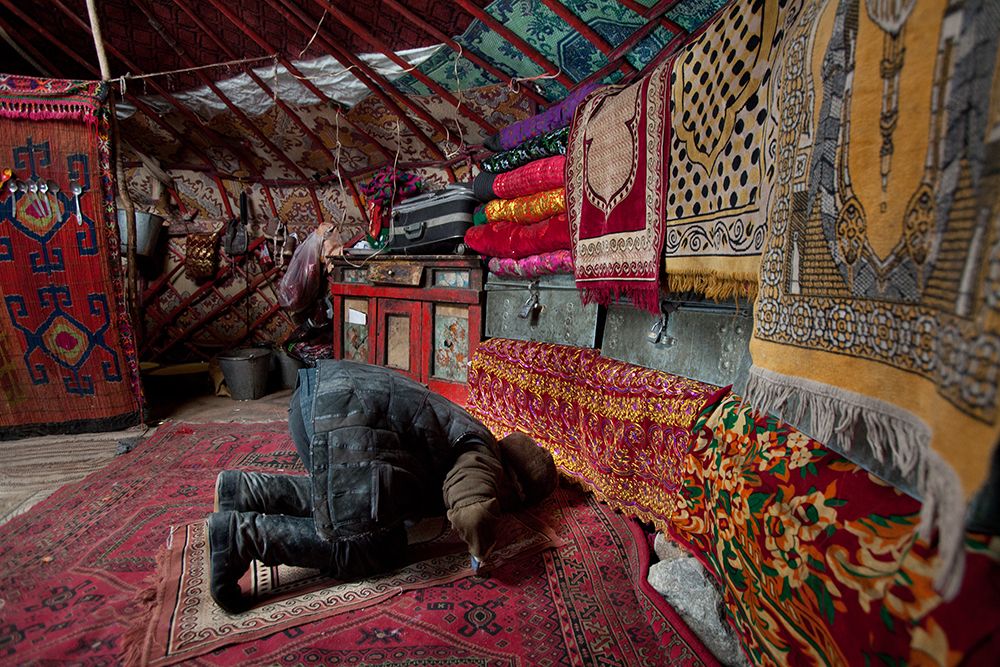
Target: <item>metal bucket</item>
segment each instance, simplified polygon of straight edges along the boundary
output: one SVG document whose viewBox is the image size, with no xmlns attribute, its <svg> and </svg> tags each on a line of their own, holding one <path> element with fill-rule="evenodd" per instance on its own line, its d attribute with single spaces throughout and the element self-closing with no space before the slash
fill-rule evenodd
<svg viewBox="0 0 1000 667">
<path fill-rule="evenodd" d="M 283 389 L 294 389 L 297 383 L 298 373 L 300 369 L 305 367 L 304 363 L 284 350 L 276 350 L 274 356 L 277 374 Z"/>
<path fill-rule="evenodd" d="M 256 400 L 267 394 L 268 382 L 272 351 L 267 348 L 252 347 L 233 350 L 219 355 L 218 360 L 231 396 L 234 400 Z"/>
</svg>

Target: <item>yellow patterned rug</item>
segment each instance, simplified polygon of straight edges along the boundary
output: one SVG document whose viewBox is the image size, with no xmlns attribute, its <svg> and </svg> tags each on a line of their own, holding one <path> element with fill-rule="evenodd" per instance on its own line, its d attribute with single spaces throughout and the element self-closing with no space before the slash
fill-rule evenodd
<svg viewBox="0 0 1000 667">
<path fill-rule="evenodd" d="M 953 593 L 961 579 L 961 542 L 966 502 L 983 482 L 998 435 L 997 371 L 1000 348 L 1000 93 L 997 75 L 1000 10 L 995 2 L 804 0 L 787 5 L 778 23 L 786 35 L 771 76 L 777 158 L 768 201 L 769 236 L 763 251 L 751 352 L 754 363 L 747 395 L 754 406 L 780 415 L 816 439 L 862 462 L 906 476 L 923 498 L 922 529 L 938 528 L 944 564 L 936 584 Z"/>
</svg>

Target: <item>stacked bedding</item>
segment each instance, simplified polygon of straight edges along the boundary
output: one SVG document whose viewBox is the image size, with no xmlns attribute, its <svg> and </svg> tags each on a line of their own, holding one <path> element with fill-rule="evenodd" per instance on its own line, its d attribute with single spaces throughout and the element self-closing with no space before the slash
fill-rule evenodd
<svg viewBox="0 0 1000 667">
<path fill-rule="evenodd" d="M 465 244 L 488 259 L 490 271 L 506 277 L 533 278 L 552 273 L 572 273 L 573 269 L 568 221 L 566 212 L 565 157 L 569 124 L 575 110 L 593 87 L 585 87 L 576 91 L 562 102 L 542 113 L 506 128 L 486 142 L 486 146 L 498 151 L 480 163 L 482 169 L 473 182 L 474 193 L 484 204 L 474 215 L 475 225 L 466 233 Z"/>
</svg>

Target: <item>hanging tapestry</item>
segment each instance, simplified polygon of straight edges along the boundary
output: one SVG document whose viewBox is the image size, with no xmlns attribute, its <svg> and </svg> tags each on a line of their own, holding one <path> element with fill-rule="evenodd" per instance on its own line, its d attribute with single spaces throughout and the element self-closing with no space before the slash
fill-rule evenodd
<svg viewBox="0 0 1000 667">
<path fill-rule="evenodd" d="M 734 3 L 683 49 L 675 60 L 670 81 L 671 123 L 664 257 L 665 285 L 672 292 L 694 291 L 712 298 L 753 297 L 766 230 L 762 192 L 770 165 L 769 143 L 765 131 L 770 102 L 768 85 L 773 54 L 780 42 L 778 0 L 763 0 L 753 3 Z"/>
<path fill-rule="evenodd" d="M 942 565 L 937 584 L 952 593 L 960 581 L 965 503 L 983 482 L 998 435 L 997 371 L 1000 352 L 1000 86 L 997 67 L 1000 11 L 996 0 L 879 2 L 852 0 L 806 0 L 795 20 L 784 24 L 788 33 L 773 72 L 778 158 L 768 203 L 770 231 L 763 252 L 751 350 L 754 363 L 747 392 L 754 406 L 780 415 L 820 441 L 860 461 L 897 471 L 910 479 L 923 499 L 922 530 L 940 529 Z"/>
<path fill-rule="evenodd" d="M 0 440 L 52 433 L 89 432 L 122 429 L 138 423 L 141 415 L 141 394 L 133 332 L 124 302 L 117 223 L 110 170 L 109 113 L 104 104 L 108 88 L 102 83 L 1 76 L 0 81 L 0 168 L 11 173 L 0 193 Z"/>
<path fill-rule="evenodd" d="M 640 81 L 629 86 L 610 86 L 594 91 L 579 108 L 571 126 L 567 152 L 566 196 L 574 258 L 576 282 L 584 302 L 607 304 L 621 296 L 629 297 L 637 307 L 659 313 L 659 269 L 664 237 L 664 194 L 669 154 L 661 148 L 670 142 L 670 123 L 669 80 L 673 59 L 668 59 Z"/>
</svg>

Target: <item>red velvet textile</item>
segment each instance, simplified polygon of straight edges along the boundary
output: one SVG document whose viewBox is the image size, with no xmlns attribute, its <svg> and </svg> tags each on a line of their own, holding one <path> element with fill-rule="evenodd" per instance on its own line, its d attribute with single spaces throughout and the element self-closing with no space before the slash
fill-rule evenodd
<svg viewBox="0 0 1000 667">
<path fill-rule="evenodd" d="M 497 198 L 512 199 L 565 186 L 565 167 L 566 157 L 562 155 L 556 155 L 531 162 L 509 172 L 497 174 L 493 182 L 492 190 Z"/>
<path fill-rule="evenodd" d="M 492 222 L 470 228 L 465 234 L 465 243 L 479 254 L 490 257 L 505 257 L 517 259 L 570 248 L 569 232 L 566 214 L 560 213 L 540 222 L 527 224 L 505 221 Z"/>
</svg>

